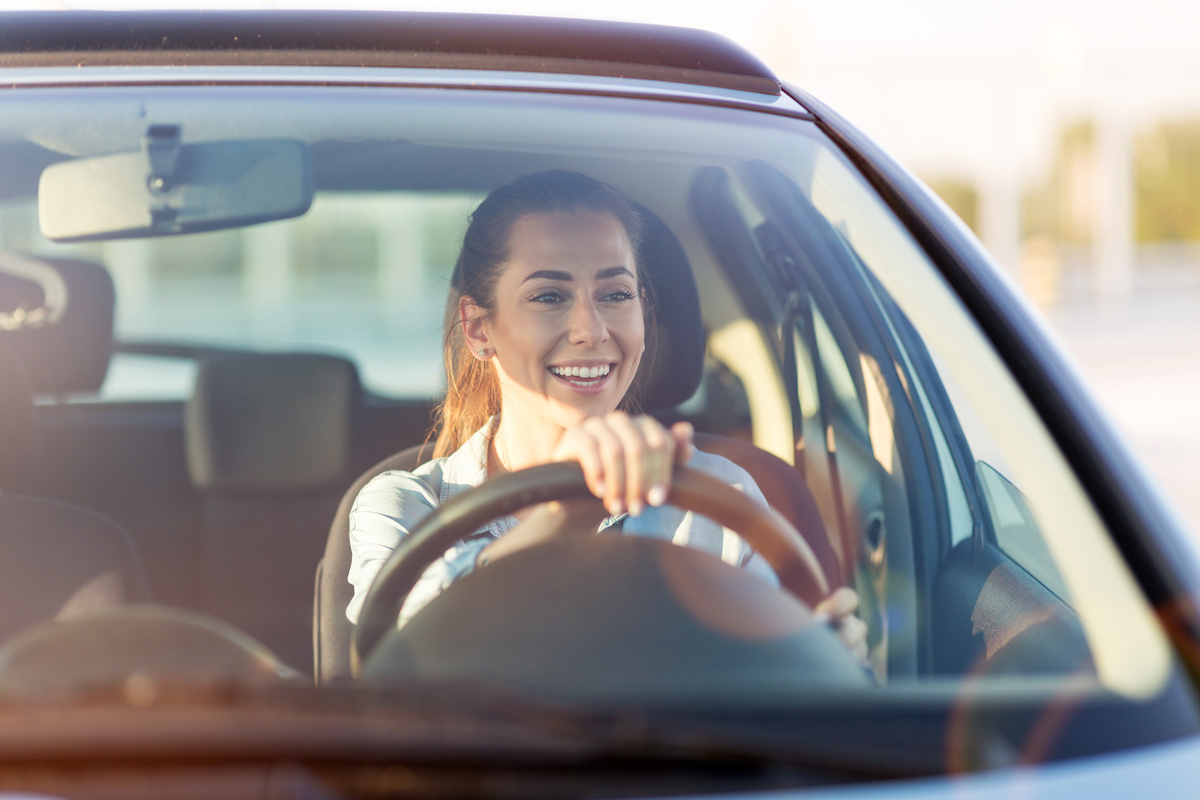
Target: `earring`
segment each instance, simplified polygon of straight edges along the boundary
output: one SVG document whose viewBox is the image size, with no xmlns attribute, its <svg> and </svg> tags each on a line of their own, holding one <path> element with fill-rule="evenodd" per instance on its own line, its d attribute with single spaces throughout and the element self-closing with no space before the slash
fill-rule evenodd
<svg viewBox="0 0 1200 800">
<path fill-rule="evenodd" d="M 487 348 L 485 347 L 480 347 L 476 352 L 480 358 L 488 358 Z"/>
<path fill-rule="evenodd" d="M 643 343 L 641 350 L 643 353 L 646 351 L 646 345 Z"/>
</svg>

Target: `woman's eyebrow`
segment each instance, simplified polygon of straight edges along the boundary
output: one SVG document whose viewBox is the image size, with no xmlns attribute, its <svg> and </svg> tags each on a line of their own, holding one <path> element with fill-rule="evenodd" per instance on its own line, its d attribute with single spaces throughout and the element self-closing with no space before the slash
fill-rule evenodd
<svg viewBox="0 0 1200 800">
<path fill-rule="evenodd" d="M 564 271 L 544 270 L 538 270 L 528 275 L 521 283 L 537 279 L 543 279 L 567 282 L 573 281 L 573 276 L 569 273 Z M 612 266 L 599 271 L 595 276 L 598 281 L 614 277 L 622 274 L 634 277 L 632 273 L 626 266 Z"/>
<path fill-rule="evenodd" d="M 522 283 L 537 279 L 544 279 L 569 282 L 573 280 L 573 276 L 569 272 L 548 270 L 538 270 L 528 275 L 522 282 Z"/>
<path fill-rule="evenodd" d="M 604 280 L 624 274 L 632 278 L 634 277 L 631 271 L 627 268 L 623 266 L 615 266 L 598 271 L 595 276 L 597 280 Z"/>
</svg>

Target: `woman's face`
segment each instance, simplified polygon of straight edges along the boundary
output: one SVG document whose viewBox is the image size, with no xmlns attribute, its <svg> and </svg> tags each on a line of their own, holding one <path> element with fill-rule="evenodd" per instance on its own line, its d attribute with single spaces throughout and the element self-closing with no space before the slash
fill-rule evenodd
<svg viewBox="0 0 1200 800">
<path fill-rule="evenodd" d="M 613 215 L 586 211 L 522 216 L 515 224 L 510 239 L 511 258 L 496 284 L 494 315 L 483 325 L 499 377 L 505 421 L 529 412 L 563 427 L 573 426 L 587 417 L 612 413 L 628 390 L 639 366 L 644 344 L 644 321 L 633 249 L 623 226 Z"/>
</svg>

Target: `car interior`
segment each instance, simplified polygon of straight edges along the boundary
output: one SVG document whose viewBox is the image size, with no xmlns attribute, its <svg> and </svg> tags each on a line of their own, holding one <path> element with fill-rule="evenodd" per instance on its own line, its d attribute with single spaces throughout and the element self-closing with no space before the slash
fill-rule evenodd
<svg viewBox="0 0 1200 800">
<path fill-rule="evenodd" d="M 314 649 L 319 681 L 349 677 L 347 605 L 351 588 L 345 579 L 349 564 L 348 507 L 363 484 L 384 469 L 410 468 L 429 456 L 430 405 L 426 403 L 374 404 L 366 397 L 353 361 L 320 353 L 221 353 L 201 358 L 192 395 L 182 405 L 155 404 L 155 408 L 49 403 L 35 404 L 24 366 L 56 351 L 91 356 L 91 383 L 58 383 L 50 394 L 95 390 L 102 379 L 112 339 L 113 286 L 103 265 L 77 261 L 46 263 L 60 270 L 91 275 L 100 292 L 85 286 L 72 293 L 78 299 L 58 325 L 6 337 L 5 383 L 25 414 L 5 413 L 5 420 L 21 424 L 5 437 L 13 465 L 6 468 L 5 486 L 25 496 L 40 491 L 93 510 L 94 519 L 107 522 L 127 551 L 121 558 L 126 587 L 111 602 L 154 600 L 211 614 L 257 637 L 288 663 L 304 669 Z M 674 409 L 694 394 L 705 375 L 704 333 L 695 285 L 682 246 L 666 226 L 654 218 L 642 255 L 656 282 L 671 289 L 672 303 L 659 306 L 651 376 L 643 390 L 643 406 L 672 420 L 684 416 Z M 739 430 L 746 420 L 733 417 L 700 426 L 697 447 L 732 459 L 750 472 L 775 508 L 805 534 L 832 586 L 840 582 L 840 569 L 813 496 L 794 467 L 738 436 L 721 435 L 721 430 Z M 414 443 L 364 471 L 360 467 L 394 444 Z M 45 613 L 15 622 L 9 632 L 58 615 Z M 317 571 L 316 610 L 310 615 L 314 564 Z M 78 552 L 78 561 L 99 568 L 91 554 Z M 139 485 L 136 498 L 118 488 Z M 70 312 L 86 312 L 91 319 L 76 321 Z"/>
<path fill-rule="evenodd" d="M 870 681 L 881 685 L 972 674 L 1096 676 L 1108 669 L 1080 606 L 1091 601 L 1064 581 L 1062 553 L 1048 551 L 1028 483 L 1004 473 L 1004 442 L 984 453 L 978 416 L 1014 413 L 1011 406 L 973 411 L 973 379 L 956 375 L 946 359 L 981 360 L 932 346 L 966 336 L 938 329 L 949 313 L 927 298 L 946 288 L 888 274 L 892 263 L 938 275 L 890 216 L 880 224 L 894 240 L 870 238 L 850 212 L 854 197 L 884 208 L 816 129 L 804 134 L 816 157 L 791 175 L 763 160 L 687 155 L 638 160 L 585 143 L 539 149 L 508 130 L 503 147 L 364 138 L 345 142 L 316 124 L 309 141 L 317 197 L 398 195 L 430 205 L 452 192 L 475 197 L 522 174 L 550 168 L 572 168 L 615 184 L 643 208 L 649 231 L 639 256 L 658 317 L 639 390 L 644 409 L 667 423 L 686 418 L 696 426 L 698 447 L 740 463 L 809 545 L 829 586 L 853 586 L 868 627 Z M 0 530 L 7 578 L 0 633 L 9 635 L 43 622 L 146 601 L 212 618 L 258 641 L 281 662 L 273 674 L 303 675 L 320 685 L 353 682 L 347 511 L 358 490 L 376 473 L 413 466 L 429 458 L 437 385 L 409 394 L 377 390 L 365 377 L 365 361 L 332 347 L 236 345 L 236 329 L 218 343 L 120 334 L 121 284 L 131 268 L 118 241 L 80 253 L 35 236 L 0 257 Z M 30 208 L 36 201 L 39 169 L 81 149 L 21 141 L 0 142 L 7 208 Z M 189 365 L 186 396 L 128 398 L 106 389 L 132 357 Z M 334 275 L 354 276 L 347 243 L 335 238 L 300 243 Z M 331 299 L 310 306 L 311 316 L 333 327 L 352 324 L 354 312 Z M 154 240 L 206 254 L 214 233 Z M 439 131 L 433 115 L 404 117 L 427 141 Z M 714 148 L 721 138 L 696 122 L 696 147 Z M 245 250 L 246 263 L 273 258 L 269 248 Z M 448 234 L 449 265 L 465 217 Z M 445 265 L 428 295 L 445 297 Z M 437 332 L 430 330 L 421 348 L 437 353 Z M 835 188 L 852 183 L 859 195 L 836 196 Z M 279 224 L 260 226 L 268 246 Z M 436 307 L 420 310 L 426 320 L 442 318 Z"/>
</svg>

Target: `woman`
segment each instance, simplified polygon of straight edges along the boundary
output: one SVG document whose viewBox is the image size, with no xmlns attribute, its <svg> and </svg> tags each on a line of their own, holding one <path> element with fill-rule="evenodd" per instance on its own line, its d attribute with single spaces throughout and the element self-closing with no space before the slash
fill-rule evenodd
<svg viewBox="0 0 1200 800">
<path fill-rule="evenodd" d="M 690 425 L 680 422 L 667 431 L 653 418 L 631 414 L 634 384 L 653 314 L 636 259 L 643 225 L 631 202 L 612 187 L 577 173 L 556 171 L 526 176 L 489 194 L 472 216 L 453 279 L 454 298 L 444 344 L 448 383 L 433 460 L 409 472 L 385 472 L 362 489 L 351 511 L 350 530 L 353 558 L 349 579 L 356 591 L 346 615 L 354 623 L 373 579 L 395 546 L 421 518 L 452 496 L 499 474 L 555 461 L 578 461 L 591 492 L 602 501 L 547 503 L 494 522 L 454 546 L 428 568 L 407 599 L 399 617 L 404 622 L 452 582 L 476 567 L 553 537 L 616 528 L 626 533 L 669 538 L 707 551 L 776 583 L 774 572 L 740 538 L 706 518 L 665 505 L 674 465 L 685 464 L 718 477 L 765 503 L 751 477 L 729 460 L 694 450 Z M 852 652 L 865 657 L 865 625 L 851 615 L 858 603 L 854 591 L 840 588 L 814 610 L 832 620 Z"/>
</svg>

